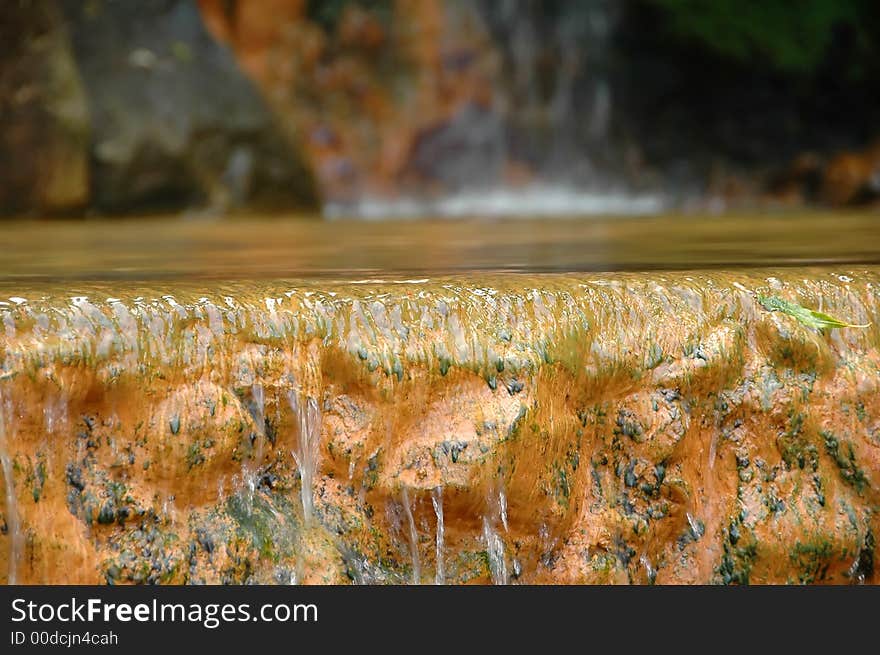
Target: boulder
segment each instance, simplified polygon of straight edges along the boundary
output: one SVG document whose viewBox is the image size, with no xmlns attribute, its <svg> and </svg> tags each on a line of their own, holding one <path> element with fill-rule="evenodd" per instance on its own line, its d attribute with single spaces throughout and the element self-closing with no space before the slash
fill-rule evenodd
<svg viewBox="0 0 880 655">
<path fill-rule="evenodd" d="M 91 129 L 91 181 L 93 206 L 107 213 L 206 206 L 212 209 L 316 207 L 317 199 L 311 171 L 299 154 L 296 142 L 286 139 L 254 87 L 240 71 L 231 53 L 207 33 L 196 3 L 185 0 L 151 0 L 135 3 L 110 2 L 64 3 L 76 59 L 90 107 Z"/>
</svg>

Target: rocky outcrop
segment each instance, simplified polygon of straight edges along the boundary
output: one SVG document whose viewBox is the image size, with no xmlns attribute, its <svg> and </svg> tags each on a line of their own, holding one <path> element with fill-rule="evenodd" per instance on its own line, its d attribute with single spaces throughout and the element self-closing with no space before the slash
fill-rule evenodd
<svg viewBox="0 0 880 655">
<path fill-rule="evenodd" d="M 216 43 L 203 26 L 196 4 L 185 0 L 152 0 L 134 5 L 115 3 L 68 3 L 67 10 L 74 49 L 90 104 L 92 132 L 92 204 L 103 211 L 138 211 L 150 208 L 175 208 L 203 205 L 214 209 L 315 207 L 316 197 L 310 170 L 297 154 L 295 143 L 285 142 L 256 90 L 238 69 L 231 52 Z"/>
<path fill-rule="evenodd" d="M 0 455 L 4 486 L 0 540 L 0 575 L 21 582 L 585 583 L 875 583 L 880 501 L 880 386 L 879 269 L 792 269 L 787 272 L 489 275 L 421 280 L 205 285 L 78 284 L 76 296 L 48 285 L 3 296 Z M 758 302 L 756 294 L 775 295 L 868 327 L 819 332 Z"/>
<path fill-rule="evenodd" d="M 60 213 L 174 211 L 203 208 L 211 210 L 317 208 L 317 198 L 313 175 L 301 154 L 294 129 L 281 131 L 254 86 L 240 71 L 232 54 L 205 31 L 196 3 L 185 0 L 152 0 L 143 3 L 34 1 L 11 3 L 3 23 L 3 51 L 0 55 L 0 111 L 3 117 L 0 212 L 43 215 Z"/>
</svg>

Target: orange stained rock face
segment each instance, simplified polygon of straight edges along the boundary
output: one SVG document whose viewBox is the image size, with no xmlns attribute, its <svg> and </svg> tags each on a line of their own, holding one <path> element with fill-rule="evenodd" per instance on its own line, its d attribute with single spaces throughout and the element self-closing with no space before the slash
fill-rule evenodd
<svg viewBox="0 0 880 655">
<path fill-rule="evenodd" d="M 417 136 L 447 123 L 460 108 L 469 103 L 490 108 L 498 63 L 495 50 L 474 12 L 465 6 L 455 6 L 433 0 L 418 2 L 399 0 L 389 3 L 388 11 L 369 10 L 353 5 L 346 6 L 327 28 L 308 17 L 303 0 L 274 0 L 268 12 L 264 3 L 200 0 L 201 13 L 212 35 L 231 46 L 244 70 L 254 79 L 278 117 L 305 146 L 327 197 L 340 200 L 364 191 L 395 193 L 406 175 Z M 409 176 L 408 182 L 429 182 Z M 401 87 L 413 90 L 402 94 Z"/>
<path fill-rule="evenodd" d="M 199 6 L 204 22 L 211 33 L 220 41 L 230 44 L 240 57 L 245 70 L 257 80 L 267 80 L 273 50 L 284 37 L 287 27 L 302 20 L 305 8 L 303 0 L 262 0 L 258 2 L 227 2 L 223 0 L 199 0 Z"/>
<path fill-rule="evenodd" d="M 877 301 L 880 270 L 823 269 L 774 272 L 500 275 L 363 282 L 178 283 L 165 286 L 79 284 L 74 298 L 61 287 L 20 285 L 2 300 L 2 509 L 0 576 L 21 582 L 138 582 L 755 583 L 874 582 L 880 461 L 880 418 Z M 871 327 L 819 333 L 755 303 L 753 292 L 772 293 Z"/>
</svg>

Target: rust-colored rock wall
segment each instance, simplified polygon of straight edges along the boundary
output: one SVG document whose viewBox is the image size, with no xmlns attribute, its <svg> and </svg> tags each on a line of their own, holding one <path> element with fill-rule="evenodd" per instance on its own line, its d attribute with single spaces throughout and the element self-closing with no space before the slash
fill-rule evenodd
<svg viewBox="0 0 880 655">
<path fill-rule="evenodd" d="M 877 326 L 880 270 L 793 269 L 787 272 L 554 275 L 324 283 L 273 282 L 162 287 L 80 285 L 75 298 L 47 287 L 3 297 L 0 459 L 3 475 L 0 575 L 21 582 L 290 582 L 753 583 L 876 582 L 880 453 L 880 330 Z M 755 293 L 774 294 L 870 327 L 819 332 L 756 302 Z"/>
<path fill-rule="evenodd" d="M 472 107 L 488 113 L 496 89 L 492 74 L 497 66 L 492 43 L 471 9 L 451 3 L 398 0 L 366 8 L 348 2 L 323 24 L 302 0 L 273 0 L 271 10 L 264 4 L 199 0 L 205 23 L 217 38 L 231 45 L 242 67 L 258 82 L 265 96 L 287 125 L 300 127 L 326 197 L 340 201 L 371 192 L 396 193 L 403 182 L 410 188 L 446 188 L 444 175 L 428 164 L 441 165 L 440 159 L 419 162 L 418 145 L 449 126 L 458 113 Z M 468 157 L 473 142 L 458 143 L 460 157 Z"/>
</svg>

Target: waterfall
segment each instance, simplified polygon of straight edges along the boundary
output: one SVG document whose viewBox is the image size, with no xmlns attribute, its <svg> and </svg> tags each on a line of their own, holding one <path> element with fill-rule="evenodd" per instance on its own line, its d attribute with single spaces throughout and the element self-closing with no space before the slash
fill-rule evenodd
<svg viewBox="0 0 880 655">
<path fill-rule="evenodd" d="M 598 187 L 615 176 L 608 174 L 609 155 L 613 148 L 610 135 L 614 104 L 614 90 L 611 77 L 614 56 L 612 39 L 619 9 L 611 0 L 586 0 L 576 3 L 543 3 L 530 0 L 506 0 L 502 2 L 476 2 L 476 10 L 501 52 L 502 66 L 499 104 L 509 130 L 512 155 L 535 165 L 538 174 L 552 177 L 565 176 L 569 183 Z"/>
<path fill-rule="evenodd" d="M 492 99 L 484 105 L 467 100 L 418 138 L 411 166 L 436 183 L 443 193 L 424 193 L 419 187 L 402 189 L 391 197 L 365 196 L 352 200 L 332 200 L 323 208 L 326 218 L 377 218 L 425 216 L 519 216 L 628 215 L 657 213 L 669 206 L 671 198 L 665 190 L 640 188 L 639 157 L 615 122 L 626 121 L 623 112 L 616 112 L 621 77 L 616 71 L 615 31 L 622 13 L 621 5 L 610 0 L 586 0 L 570 3 L 529 0 L 481 0 L 471 3 L 447 3 L 445 9 L 450 42 L 459 24 L 476 25 L 491 46 L 468 46 L 475 61 L 486 55 L 501 64 L 491 74 Z"/>
</svg>

